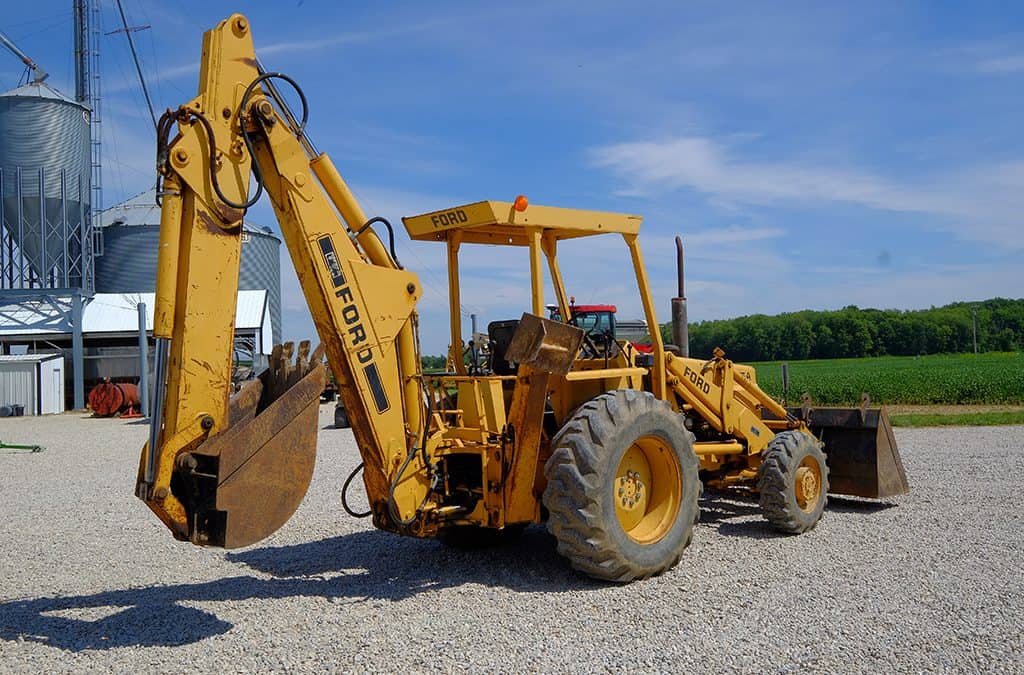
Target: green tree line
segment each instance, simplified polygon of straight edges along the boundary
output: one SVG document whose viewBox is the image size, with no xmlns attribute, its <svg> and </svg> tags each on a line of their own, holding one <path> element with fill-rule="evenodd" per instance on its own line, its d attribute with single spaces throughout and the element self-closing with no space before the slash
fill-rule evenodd
<svg viewBox="0 0 1024 675">
<path fill-rule="evenodd" d="M 421 364 L 424 371 L 443 371 L 446 364 L 446 357 L 444 356 L 423 355 L 421 358 Z"/>
<path fill-rule="evenodd" d="M 889 355 L 911 355 L 970 352 L 974 350 L 974 328 L 976 315 L 977 348 L 979 352 L 1020 350 L 1024 344 L 1024 299 L 995 298 L 981 302 L 955 303 L 941 307 L 911 311 L 867 309 L 851 306 L 835 311 L 804 311 L 773 316 L 753 315 L 724 320 L 714 320 L 691 323 L 689 329 L 691 355 L 701 358 L 710 356 L 714 348 L 720 346 L 735 361 L 765 361 L 863 357 Z M 660 331 L 667 344 L 672 341 L 670 324 L 663 324 Z"/>
</svg>

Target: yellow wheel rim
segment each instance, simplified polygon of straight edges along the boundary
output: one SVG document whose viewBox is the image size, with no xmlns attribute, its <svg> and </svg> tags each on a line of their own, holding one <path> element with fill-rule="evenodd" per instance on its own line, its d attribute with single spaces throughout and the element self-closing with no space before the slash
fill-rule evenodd
<svg viewBox="0 0 1024 675">
<path fill-rule="evenodd" d="M 658 541 L 670 531 L 677 517 L 682 499 L 681 471 L 674 452 L 663 439 L 653 436 L 644 436 L 637 440 L 627 449 L 618 466 L 613 486 L 616 515 L 625 533 L 637 543 L 648 544 Z"/>
<path fill-rule="evenodd" d="M 822 481 L 821 474 L 821 468 L 817 460 L 809 455 L 802 460 L 795 474 L 795 496 L 798 507 L 807 514 L 814 511 L 818 505 L 821 494 Z"/>
</svg>

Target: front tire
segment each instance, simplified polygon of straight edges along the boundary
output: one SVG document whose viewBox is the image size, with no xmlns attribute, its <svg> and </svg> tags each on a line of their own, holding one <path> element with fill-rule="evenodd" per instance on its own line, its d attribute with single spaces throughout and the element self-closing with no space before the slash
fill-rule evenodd
<svg viewBox="0 0 1024 675">
<path fill-rule="evenodd" d="M 817 440 L 806 433 L 798 431 L 784 431 L 776 435 L 765 450 L 758 472 L 758 488 L 760 504 L 765 519 L 769 521 L 775 529 L 785 533 L 798 534 L 813 529 L 820 519 L 826 504 L 829 485 L 826 459 Z"/>
<path fill-rule="evenodd" d="M 573 568 L 595 578 L 623 582 L 650 577 L 673 567 L 689 544 L 699 512 L 698 461 L 692 447 L 692 437 L 670 405 L 646 392 L 619 390 L 600 395 L 579 407 L 552 441 L 553 454 L 544 468 L 548 483 L 542 501 L 549 514 L 547 526 L 558 542 L 558 552 L 568 559 Z"/>
</svg>

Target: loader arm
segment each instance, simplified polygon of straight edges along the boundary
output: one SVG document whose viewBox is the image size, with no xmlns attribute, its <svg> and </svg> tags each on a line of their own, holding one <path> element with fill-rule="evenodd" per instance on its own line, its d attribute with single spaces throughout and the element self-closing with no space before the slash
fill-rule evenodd
<svg viewBox="0 0 1024 675">
<path fill-rule="evenodd" d="M 340 389 L 365 466 L 364 480 L 377 526 L 394 529 L 415 510 L 429 490 L 429 472 L 423 470 L 420 449 L 427 439 L 414 307 L 422 292 L 417 276 L 400 268 L 326 155 L 318 153 L 305 135 L 305 109 L 298 120 L 274 85 L 283 81 L 300 90 L 287 76 L 261 71 L 246 18 L 235 14 L 204 35 L 199 96 L 161 120 L 158 163 L 163 182 L 154 335 L 157 341 L 156 391 L 150 441 L 143 449 L 136 492 L 178 538 L 205 545 L 246 546 L 268 535 L 287 520 L 305 495 L 314 464 L 319 398 L 324 376 L 320 349 L 310 354 L 308 344 L 274 350 L 270 369 L 231 398 L 231 361 L 243 214 L 259 194 L 250 197 L 250 174 L 270 199 L 331 368 L 347 386 Z M 169 141 L 170 128 L 176 124 L 177 136 Z"/>
</svg>

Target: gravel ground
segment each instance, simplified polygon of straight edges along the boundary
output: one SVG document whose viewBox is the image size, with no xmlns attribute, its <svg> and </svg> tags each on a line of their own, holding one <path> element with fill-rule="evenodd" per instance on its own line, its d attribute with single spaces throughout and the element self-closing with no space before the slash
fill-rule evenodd
<svg viewBox="0 0 1024 675">
<path fill-rule="evenodd" d="M 367 521 L 348 518 L 340 508 L 339 485 L 358 460 L 350 431 L 330 429 L 331 408 L 321 409 L 320 455 L 311 491 L 293 520 L 263 544 L 241 551 L 204 550 L 177 542 L 132 494 L 138 452 L 147 434 L 143 423 L 72 416 L 0 420 L 0 440 L 45 444 L 41 455 L 0 449 L 0 497 L 4 531 L 0 559 L 0 671 L 167 671 L 240 672 L 276 670 L 417 671 L 630 671 L 828 672 L 982 671 L 1024 672 L 1024 621 L 1020 473 L 1024 427 L 898 429 L 897 434 L 913 492 L 890 505 L 835 500 L 816 530 L 798 537 L 774 535 L 747 499 L 706 498 L 693 545 L 676 568 L 660 577 L 621 587 L 579 577 L 555 553 L 553 542 L 541 528 L 530 528 L 521 540 L 486 551 L 466 552 L 374 531 Z"/>
</svg>

